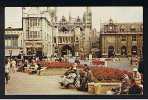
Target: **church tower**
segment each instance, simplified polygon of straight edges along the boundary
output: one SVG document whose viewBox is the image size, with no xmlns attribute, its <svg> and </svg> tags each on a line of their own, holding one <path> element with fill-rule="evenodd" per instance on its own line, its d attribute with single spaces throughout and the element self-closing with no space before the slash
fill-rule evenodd
<svg viewBox="0 0 148 100">
<path fill-rule="evenodd" d="M 57 7 L 47 7 L 47 12 L 48 10 L 49 15 L 51 18 L 52 22 L 56 22 L 57 20 L 57 14 L 56 16 L 57 11 Z"/>
<path fill-rule="evenodd" d="M 84 24 L 86 28 L 90 28 L 91 30 L 92 26 L 92 13 L 90 7 L 86 7 L 86 11 L 84 12 L 83 19 Z"/>
<path fill-rule="evenodd" d="M 90 7 L 86 7 L 86 11 L 84 13 L 83 17 L 83 21 L 84 25 L 83 23 L 84 27 L 84 35 L 85 39 L 84 37 L 84 44 L 83 42 L 84 46 L 84 50 L 86 56 L 87 55 L 90 53 L 91 47 L 91 38 L 90 40 L 91 35 L 92 23 L 92 13 Z"/>
</svg>

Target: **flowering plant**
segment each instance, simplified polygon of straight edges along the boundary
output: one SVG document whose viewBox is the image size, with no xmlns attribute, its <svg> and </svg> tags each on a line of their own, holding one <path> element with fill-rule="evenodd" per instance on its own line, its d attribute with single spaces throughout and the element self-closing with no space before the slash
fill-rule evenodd
<svg viewBox="0 0 148 100">
<path fill-rule="evenodd" d="M 124 70 L 117 69 L 113 68 L 105 67 L 92 67 L 91 69 L 94 76 L 95 77 L 99 80 L 101 81 L 102 80 L 114 80 L 119 81 L 123 78 L 123 74 L 127 74 L 130 78 L 132 77 L 132 73 L 128 71 Z"/>
</svg>

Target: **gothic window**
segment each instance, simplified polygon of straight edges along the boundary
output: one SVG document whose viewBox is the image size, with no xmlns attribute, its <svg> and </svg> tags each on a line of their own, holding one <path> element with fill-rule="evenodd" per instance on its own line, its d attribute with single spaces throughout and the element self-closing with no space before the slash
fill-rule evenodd
<svg viewBox="0 0 148 100">
<path fill-rule="evenodd" d="M 140 26 L 140 31 L 143 31 L 143 25 Z"/>
<path fill-rule="evenodd" d="M 120 28 L 120 32 L 124 32 L 125 30 L 125 26 L 123 24 Z"/>
<path fill-rule="evenodd" d="M 126 41 L 126 37 L 127 36 L 123 35 L 121 40 L 124 41 Z"/>
<path fill-rule="evenodd" d="M 133 25 L 132 25 L 130 30 L 133 32 L 137 31 L 136 30 L 135 26 Z"/>
<path fill-rule="evenodd" d="M 56 37 L 54 37 L 54 43 L 56 43 Z"/>
<path fill-rule="evenodd" d="M 113 25 L 108 25 L 108 27 L 107 31 L 109 32 L 113 32 Z"/>
<path fill-rule="evenodd" d="M 78 15 L 77 22 L 80 22 L 80 19 Z"/>
<path fill-rule="evenodd" d="M 136 35 L 134 35 L 136 34 L 132 35 L 132 41 L 136 41 Z"/>
<path fill-rule="evenodd" d="M 78 41 L 78 37 L 76 37 L 76 41 Z"/>
</svg>

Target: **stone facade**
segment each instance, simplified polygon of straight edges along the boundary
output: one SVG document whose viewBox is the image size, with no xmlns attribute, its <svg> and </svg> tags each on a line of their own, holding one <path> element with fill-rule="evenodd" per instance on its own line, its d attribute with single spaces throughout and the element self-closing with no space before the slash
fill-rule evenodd
<svg viewBox="0 0 148 100">
<path fill-rule="evenodd" d="M 62 16 L 62 18 L 60 20 L 53 23 L 54 27 L 53 30 L 54 38 L 55 54 L 57 54 L 61 56 L 70 54 L 71 55 L 75 55 L 75 57 L 78 53 L 78 56 L 82 54 L 83 56 L 84 54 L 86 55 L 90 52 L 91 40 L 90 42 L 91 35 L 90 37 L 91 33 L 92 21 L 92 17 L 90 8 L 87 7 L 86 12 L 84 12 L 83 18 L 80 18 L 79 16 L 76 18 L 72 18 L 69 14 L 69 19 L 66 19 L 65 16 Z M 56 49 L 59 48 L 58 50 Z"/>
<path fill-rule="evenodd" d="M 40 11 L 39 7 L 32 7 L 28 10 L 30 11 L 25 12 L 24 10 L 23 15 L 24 13 L 23 18 L 23 25 L 24 41 L 24 47 L 23 49 L 25 54 L 28 55 L 37 54 L 39 56 L 43 55 L 44 56 L 51 56 L 53 53 L 53 40 L 52 42 L 53 35 L 52 28 L 51 17 L 48 11 L 44 12 L 46 11 Z"/>
<path fill-rule="evenodd" d="M 20 52 L 20 51 L 23 47 L 23 32 L 22 28 L 13 28 L 9 27 L 5 29 L 5 56 L 11 56 L 9 55 L 13 56 L 17 56 Z"/>
<path fill-rule="evenodd" d="M 124 56 L 139 55 L 139 56 L 142 55 L 143 49 L 143 23 L 114 23 L 112 19 L 111 20 L 110 18 L 109 23 L 103 23 L 101 24 L 100 35 L 100 47 L 102 55 L 103 56 L 107 56 L 109 57 L 114 56 Z"/>
<path fill-rule="evenodd" d="M 88 55 L 91 50 L 91 45 L 92 21 L 92 15 L 91 11 L 89 7 L 86 8 L 86 10 L 83 15 L 83 19 L 78 16 L 77 18 L 72 18 L 69 14 L 69 19 L 66 19 L 64 15 L 60 20 L 57 20 L 57 14 L 56 16 L 57 8 L 55 7 L 43 7 L 46 9 L 42 10 L 41 11 L 40 7 L 32 7 L 28 8 L 22 7 L 22 37 L 18 37 L 22 39 L 22 48 L 25 55 L 31 55 L 35 54 L 42 55 L 49 57 L 54 55 L 58 55 L 61 56 L 70 54 L 71 55 L 76 55 L 78 56 L 82 54 L 83 55 Z"/>
</svg>

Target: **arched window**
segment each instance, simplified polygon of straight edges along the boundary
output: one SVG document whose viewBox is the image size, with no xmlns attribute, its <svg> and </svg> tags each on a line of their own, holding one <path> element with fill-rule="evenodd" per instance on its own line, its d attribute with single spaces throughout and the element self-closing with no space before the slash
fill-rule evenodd
<svg viewBox="0 0 148 100">
<path fill-rule="evenodd" d="M 108 57 L 114 57 L 115 56 L 114 47 L 113 46 L 109 46 L 108 49 Z"/>
<path fill-rule="evenodd" d="M 133 25 L 132 24 L 130 30 L 133 32 L 137 31 L 136 30 L 135 26 Z"/>
<path fill-rule="evenodd" d="M 125 30 L 125 26 L 123 24 L 120 28 L 120 32 L 124 32 Z"/>
</svg>

